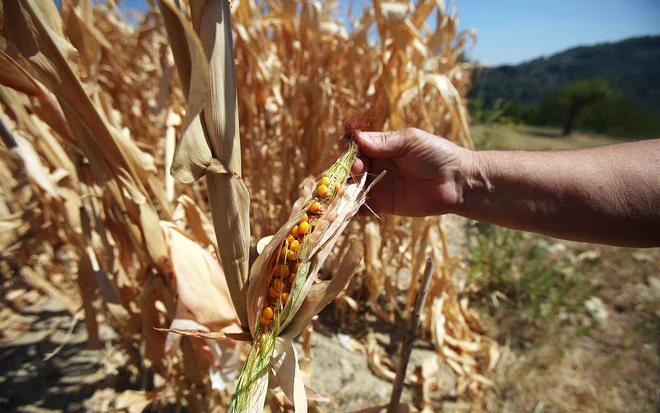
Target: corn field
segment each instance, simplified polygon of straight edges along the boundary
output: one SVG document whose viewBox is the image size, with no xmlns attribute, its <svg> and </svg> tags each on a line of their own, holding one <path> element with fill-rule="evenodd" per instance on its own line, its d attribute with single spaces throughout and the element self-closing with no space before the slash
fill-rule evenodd
<svg viewBox="0 0 660 413">
<path fill-rule="evenodd" d="M 458 16 L 441 1 L 391 2 L 375 0 L 348 24 L 338 17 L 338 5 L 334 1 L 285 0 L 149 0 L 149 10 L 131 23 L 114 0 L 99 5 L 87 0 L 0 0 L 0 135 L 0 269 L 5 285 L 21 280 L 42 294 L 61 301 L 72 316 L 84 317 L 90 348 L 102 348 L 98 323 L 107 323 L 118 333 L 114 350 L 127 355 L 126 368 L 143 388 L 126 392 L 114 408 L 132 406 L 132 411 L 176 405 L 191 411 L 332 411 L 332 402 L 310 389 L 310 342 L 314 317 L 331 301 L 335 321 L 347 327 L 368 312 L 393 327 L 410 317 L 425 262 L 430 256 L 436 264 L 418 335 L 435 348 L 439 363 L 446 363 L 457 375 L 455 395 L 478 404 L 492 384 L 488 377 L 498 360 L 498 350 L 464 296 L 456 276 L 460 260 L 450 255 L 441 217 L 412 219 L 388 216 L 350 219 L 369 198 L 364 179 L 327 173 L 340 157 L 345 120 L 355 113 L 369 113 L 369 130 L 384 131 L 418 127 L 470 148 L 469 118 L 465 99 L 474 66 L 460 58 L 475 39 L 471 31 L 457 32 Z M 283 256 L 307 245 L 302 216 L 334 207 L 352 210 L 335 218 L 341 225 L 315 223 L 307 262 L 296 255 L 284 270 L 289 284 L 274 284 L 270 269 L 284 244 Z M 275 341 L 266 360 L 257 394 L 236 395 L 248 373 L 241 373 L 267 329 Z M 393 382 L 396 370 L 383 349 L 370 340 L 363 343 L 372 373 Z M 425 390 L 418 410 L 434 411 L 426 390 L 433 385 L 420 375 L 410 375 L 405 382 Z M 409 271 L 410 282 L 398 280 L 402 269 Z M 282 330 L 270 331 L 281 316 Z M 312 265 L 304 278 L 299 267 Z M 300 355 L 292 342 L 303 341 Z"/>
</svg>

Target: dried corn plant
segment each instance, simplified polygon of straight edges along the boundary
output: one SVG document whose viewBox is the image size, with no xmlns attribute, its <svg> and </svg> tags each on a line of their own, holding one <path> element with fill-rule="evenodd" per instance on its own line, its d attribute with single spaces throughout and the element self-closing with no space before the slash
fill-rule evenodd
<svg viewBox="0 0 660 413">
<path fill-rule="evenodd" d="M 1 0 L 0 89 L 2 136 L 0 171 L 1 268 L 5 279 L 15 274 L 35 288 L 62 301 L 72 314 L 84 310 L 90 346 L 100 347 L 97 322 L 101 317 L 119 333 L 121 347 L 131 358 L 129 369 L 146 384 L 147 392 L 125 395 L 153 404 L 184 401 L 191 411 L 225 410 L 249 348 L 235 340 L 192 339 L 154 329 L 177 329 L 244 339 L 281 315 L 264 313 L 272 285 L 273 255 L 256 255 L 256 241 L 273 234 L 272 248 L 303 239 L 285 240 L 300 212 L 301 183 L 310 175 L 319 177 L 339 155 L 337 141 L 343 134 L 343 121 L 350 111 L 370 112 L 372 130 L 394 130 L 416 126 L 470 147 L 465 98 L 473 68 L 459 57 L 472 37 L 470 32 L 457 33 L 457 15 L 448 13 L 443 2 L 419 0 L 414 4 L 375 0 L 349 28 L 337 20 L 331 2 L 281 0 L 185 1 L 156 0 L 136 24 L 129 24 L 113 0 L 98 6 L 90 0 L 62 0 L 59 11 L 51 0 Z M 424 333 L 459 377 L 457 393 L 479 395 L 490 383 L 486 377 L 498 359 L 495 344 L 481 335 L 483 328 L 454 281 L 455 260 L 449 257 L 440 218 L 411 219 L 384 217 L 348 225 L 330 259 L 330 279 L 353 273 L 351 238 L 361 238 L 365 252 L 364 268 L 336 298 L 337 317 L 350 321 L 367 309 L 389 323 L 410 311 L 425 258 L 433 255 L 437 269 L 425 314 Z M 370 347 L 370 363 L 386 378 L 394 377 L 375 348 Z M 250 263 L 260 268 L 260 294 L 248 294 Z M 392 278 L 402 268 L 409 268 L 412 280 L 406 287 Z M 278 304 L 286 304 L 284 288 L 276 288 Z M 305 317 L 295 331 L 300 332 L 310 320 Z M 320 182 L 309 188 L 318 193 Z"/>
</svg>

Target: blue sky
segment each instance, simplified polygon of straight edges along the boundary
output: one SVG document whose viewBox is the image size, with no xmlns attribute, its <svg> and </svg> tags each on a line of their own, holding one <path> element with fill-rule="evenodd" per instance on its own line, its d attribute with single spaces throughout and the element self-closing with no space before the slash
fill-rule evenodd
<svg viewBox="0 0 660 413">
<path fill-rule="evenodd" d="M 625 38 L 651 34 L 660 35 L 660 0 L 474 0 L 455 0 L 459 15 L 459 29 L 473 28 L 477 31 L 478 41 L 472 53 L 472 58 L 478 59 L 488 65 L 513 64 L 543 56 L 547 56 L 574 46 L 621 40 Z M 145 0 L 125 0 L 124 5 L 144 10 Z M 370 0 L 353 0 L 354 14 L 369 4 Z M 345 13 L 350 0 L 339 0 L 340 8 Z"/>
</svg>

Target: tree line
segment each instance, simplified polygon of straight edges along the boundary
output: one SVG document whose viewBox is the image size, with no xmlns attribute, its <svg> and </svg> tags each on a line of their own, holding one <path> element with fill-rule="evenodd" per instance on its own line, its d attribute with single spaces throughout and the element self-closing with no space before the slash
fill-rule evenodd
<svg viewBox="0 0 660 413">
<path fill-rule="evenodd" d="M 660 137 L 660 114 L 648 110 L 636 101 L 624 96 L 607 78 L 598 77 L 575 80 L 563 86 L 546 93 L 538 103 L 522 103 L 515 99 L 497 100 L 487 106 L 481 98 L 471 98 L 468 102 L 474 123 L 485 123 L 499 119 L 511 123 L 555 127 L 561 128 L 563 137 L 569 135 L 576 130 L 601 134 L 624 138 L 651 138 Z"/>
</svg>

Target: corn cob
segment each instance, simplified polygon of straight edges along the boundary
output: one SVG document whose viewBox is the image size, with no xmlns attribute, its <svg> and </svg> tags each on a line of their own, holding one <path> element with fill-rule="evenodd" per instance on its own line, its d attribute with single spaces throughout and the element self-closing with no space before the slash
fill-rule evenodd
<svg viewBox="0 0 660 413">
<path fill-rule="evenodd" d="M 319 237 L 314 237 L 318 222 L 336 197 L 341 195 L 343 186 L 349 177 L 351 167 L 357 155 L 357 144 L 351 140 L 348 148 L 333 165 L 320 176 L 312 196 L 304 205 L 301 218 L 289 228 L 289 233 L 282 243 L 271 270 L 270 279 L 264 303 L 255 327 L 254 344 L 240 374 L 230 406 L 230 412 L 241 412 L 247 410 L 247 406 L 253 395 L 253 386 L 262 374 L 266 374 L 277 336 L 292 308 L 300 298 L 301 291 L 308 278 L 311 263 L 309 257 Z"/>
</svg>

